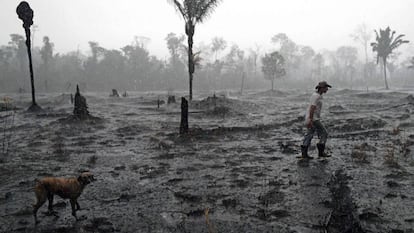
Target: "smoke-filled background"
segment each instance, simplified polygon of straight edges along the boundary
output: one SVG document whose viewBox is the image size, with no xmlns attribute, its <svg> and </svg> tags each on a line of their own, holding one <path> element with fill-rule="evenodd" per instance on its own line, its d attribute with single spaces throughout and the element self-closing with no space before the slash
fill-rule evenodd
<svg viewBox="0 0 414 233">
<path fill-rule="evenodd" d="M 414 2 L 408 0 L 386 1 L 337 1 L 319 0 L 315 1 L 299 0 L 284 2 L 261 0 L 256 2 L 225 0 L 201 23 L 197 24 L 194 36 L 194 51 L 198 56 L 194 78 L 194 88 L 214 91 L 222 89 L 245 89 L 268 88 L 271 84 L 276 88 L 296 86 L 311 87 L 319 80 L 325 79 L 340 87 L 352 89 L 384 87 L 384 77 L 381 60 L 378 64 L 370 43 L 375 42 L 375 30 L 384 29 L 389 26 L 397 35 L 404 34 L 404 39 L 413 41 L 414 33 L 410 9 L 414 9 Z M 36 90 L 43 92 L 64 92 L 79 84 L 84 91 L 108 91 L 113 88 L 130 91 L 161 90 L 188 90 L 187 40 L 184 29 L 184 20 L 169 1 L 123 1 L 117 2 L 105 0 L 79 1 L 48 1 L 34 0 L 29 2 L 34 11 L 34 24 L 31 28 Z M 30 88 L 24 32 L 15 10 L 19 0 L 9 0 L 0 2 L 0 20 L 2 27 L 0 37 L 0 90 L 8 92 L 29 92 Z M 413 69 L 407 68 L 413 65 L 414 47 L 410 42 L 395 49 L 387 61 L 387 75 L 391 88 L 412 85 Z M 263 73 L 263 57 L 275 51 L 283 56 L 285 75 L 270 77 Z"/>
</svg>

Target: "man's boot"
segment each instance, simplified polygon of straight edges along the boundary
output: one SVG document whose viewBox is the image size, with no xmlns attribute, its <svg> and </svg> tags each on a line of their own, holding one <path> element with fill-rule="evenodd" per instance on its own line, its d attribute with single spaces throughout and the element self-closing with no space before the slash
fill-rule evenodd
<svg viewBox="0 0 414 233">
<path fill-rule="evenodd" d="M 317 143 L 318 155 L 320 157 L 331 157 L 331 155 L 329 155 L 324 152 L 325 148 L 325 144 L 319 143 Z"/>
<path fill-rule="evenodd" d="M 301 148 L 302 158 L 307 159 L 312 159 L 314 158 L 308 155 L 308 148 L 307 146 L 301 145 Z"/>
</svg>

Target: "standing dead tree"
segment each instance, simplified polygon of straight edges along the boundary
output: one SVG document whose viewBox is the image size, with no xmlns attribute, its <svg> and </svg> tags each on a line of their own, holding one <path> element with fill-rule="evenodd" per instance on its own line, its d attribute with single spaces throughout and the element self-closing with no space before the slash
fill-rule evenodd
<svg viewBox="0 0 414 233">
<path fill-rule="evenodd" d="M 74 111 L 73 111 L 75 118 L 79 119 L 80 120 L 86 119 L 89 117 L 89 113 L 85 97 L 81 95 L 79 89 L 78 85 L 77 84 L 76 91 L 76 92 L 74 100 Z"/>
<path fill-rule="evenodd" d="M 32 60 L 31 50 L 30 27 L 33 23 L 33 11 L 30 7 L 28 3 L 24 1 L 22 1 L 18 6 L 16 10 L 16 14 L 17 12 L 19 19 L 23 20 L 23 28 L 25 29 L 26 39 L 26 44 L 28 55 L 29 61 L 29 65 L 31 82 L 32 100 L 32 104 L 29 108 L 28 110 L 31 111 L 38 111 L 42 109 L 37 105 L 35 98 L 34 78 Z"/>
<path fill-rule="evenodd" d="M 188 133 L 189 128 L 188 125 L 188 102 L 183 96 L 181 99 L 181 117 L 180 130 L 180 134 L 184 134 Z"/>
</svg>

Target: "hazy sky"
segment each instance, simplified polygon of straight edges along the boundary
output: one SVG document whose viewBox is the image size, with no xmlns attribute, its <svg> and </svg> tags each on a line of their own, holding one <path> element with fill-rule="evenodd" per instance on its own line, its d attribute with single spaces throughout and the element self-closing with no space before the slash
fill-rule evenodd
<svg viewBox="0 0 414 233">
<path fill-rule="evenodd" d="M 264 51 L 269 50 L 272 46 L 270 42 L 272 36 L 281 32 L 285 33 L 298 44 L 311 46 L 316 50 L 325 49 L 334 49 L 343 45 L 356 45 L 349 36 L 360 24 L 365 23 L 371 30 L 389 26 L 398 33 L 405 34 L 407 39 L 414 43 L 414 0 L 262 0 L 223 0 L 212 15 L 202 24 L 196 25 L 195 40 L 196 45 L 202 42 L 209 43 L 214 36 L 223 37 L 226 41 L 236 43 L 243 49 L 251 48 L 258 44 L 262 45 Z M 41 46 L 43 36 L 49 36 L 57 52 L 64 52 L 73 51 L 78 48 L 83 51 L 88 51 L 88 41 L 96 41 L 102 46 L 108 49 L 118 49 L 132 42 L 135 35 L 152 38 L 147 47 L 151 54 L 164 58 L 169 56 L 166 46 L 165 38 L 170 31 L 179 34 L 184 34 L 184 21 L 168 0 L 28 0 L 34 12 L 34 24 L 38 26 L 35 36 L 35 46 Z M 5 45 L 10 39 L 10 34 L 15 33 L 24 34 L 22 23 L 18 18 L 15 10 L 20 0 L 0 0 L 0 45 Z M 402 46 L 400 51 L 414 57 L 414 48 L 411 44 Z"/>
</svg>

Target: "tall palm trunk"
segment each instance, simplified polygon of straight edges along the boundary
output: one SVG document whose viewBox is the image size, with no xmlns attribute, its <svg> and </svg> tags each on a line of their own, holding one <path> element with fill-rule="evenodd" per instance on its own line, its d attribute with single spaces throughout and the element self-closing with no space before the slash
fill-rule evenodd
<svg viewBox="0 0 414 233">
<path fill-rule="evenodd" d="M 190 37 L 189 35 L 188 39 L 188 43 L 189 47 L 188 55 L 189 77 L 189 99 L 191 102 L 192 98 L 192 85 L 194 69 L 193 54 L 192 49 L 193 45 L 193 41 L 192 36 Z"/>
<path fill-rule="evenodd" d="M 29 62 L 29 66 L 31 82 L 32 101 L 32 106 L 37 106 L 35 95 L 34 78 L 32 60 L 31 47 L 30 34 L 30 30 L 29 28 L 25 28 L 26 38 L 26 43 L 28 55 Z"/>
<path fill-rule="evenodd" d="M 189 83 L 189 99 L 191 102 L 192 98 L 192 88 L 193 74 L 195 69 L 193 53 L 193 40 L 194 30 L 195 26 L 190 23 L 192 22 L 187 22 L 186 25 L 186 32 L 188 39 L 188 57 Z"/>
<path fill-rule="evenodd" d="M 25 29 L 26 39 L 26 44 L 29 61 L 30 76 L 31 80 L 32 100 L 32 104 L 29 108 L 28 110 L 31 111 L 37 111 L 42 109 L 37 105 L 35 98 L 35 94 L 33 69 L 32 60 L 31 48 L 31 44 L 30 35 L 31 37 L 30 27 L 33 23 L 33 11 L 30 7 L 28 3 L 24 1 L 23 1 L 17 6 L 16 10 L 16 14 L 17 12 L 19 19 L 23 20 L 23 28 Z"/>
<path fill-rule="evenodd" d="M 386 64 L 386 57 L 384 57 L 383 60 L 383 64 L 384 76 L 385 86 L 386 90 L 389 90 L 389 88 L 387 80 Z"/>
</svg>

